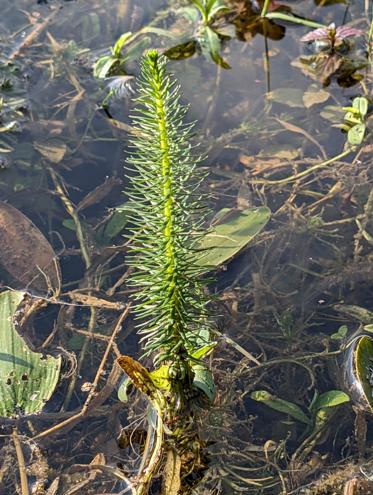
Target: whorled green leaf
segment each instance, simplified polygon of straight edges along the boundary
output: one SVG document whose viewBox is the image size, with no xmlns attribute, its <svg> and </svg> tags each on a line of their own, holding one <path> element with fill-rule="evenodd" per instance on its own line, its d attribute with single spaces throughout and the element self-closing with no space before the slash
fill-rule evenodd
<svg viewBox="0 0 373 495">
<path fill-rule="evenodd" d="M 259 391 L 255 391 L 250 394 L 251 398 L 259 402 L 262 402 L 269 407 L 279 412 L 287 414 L 293 418 L 299 421 L 308 425 L 312 424 L 311 420 L 302 410 L 299 406 L 295 404 L 279 398 L 273 395 L 266 391 L 263 390 Z"/>
<path fill-rule="evenodd" d="M 53 393 L 59 380 L 61 364 L 61 357 L 46 356 L 29 349 L 26 343 L 17 332 L 14 321 L 16 311 L 24 296 L 24 292 L 7 291 L 0 294 L 0 416 L 9 417 L 32 414 L 40 412 Z"/>
<path fill-rule="evenodd" d="M 268 207 L 261 207 L 259 208 L 252 208 L 245 210 L 231 210 L 227 208 L 220 211 L 215 217 L 216 222 L 209 233 L 203 238 L 197 249 L 202 252 L 197 264 L 200 266 L 209 266 L 212 270 L 230 259 L 252 240 L 264 227 L 268 223 L 271 213 Z"/>
<path fill-rule="evenodd" d="M 346 402 L 350 400 L 349 396 L 344 392 L 339 390 L 330 390 L 318 396 L 313 405 L 312 408 L 315 411 L 328 407 L 335 407 Z"/>
</svg>

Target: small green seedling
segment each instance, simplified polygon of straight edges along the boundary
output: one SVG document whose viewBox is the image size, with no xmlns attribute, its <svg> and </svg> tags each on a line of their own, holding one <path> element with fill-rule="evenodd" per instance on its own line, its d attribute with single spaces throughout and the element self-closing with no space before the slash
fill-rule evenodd
<svg viewBox="0 0 373 495">
<path fill-rule="evenodd" d="M 187 58 L 193 55 L 197 52 L 201 52 L 203 55 L 208 56 L 217 64 L 226 69 L 230 68 L 229 64 L 224 60 L 220 53 L 223 39 L 230 38 L 222 30 L 222 28 L 215 25 L 216 20 L 218 15 L 229 11 L 223 0 L 191 0 L 191 4 L 195 7 L 187 7 L 181 10 L 183 14 L 196 28 L 191 36 L 185 42 L 185 37 L 182 43 L 167 50 L 164 54 L 171 59 L 182 59 Z"/>
<path fill-rule="evenodd" d="M 359 145 L 363 142 L 365 136 L 366 130 L 366 125 L 365 121 L 368 110 L 368 102 L 367 98 L 363 97 L 356 97 L 353 101 L 352 106 L 342 108 L 346 113 L 344 117 L 344 122 L 341 126 L 342 130 L 347 131 L 347 139 L 348 143 L 354 146 Z"/>
<path fill-rule="evenodd" d="M 308 407 L 306 412 L 298 405 L 280 398 L 264 390 L 251 392 L 250 396 L 253 400 L 264 403 L 267 406 L 276 411 L 286 414 L 297 421 L 307 425 L 307 431 L 318 431 L 332 415 L 333 408 L 349 401 L 349 397 L 345 392 L 338 390 L 330 390 L 324 393 L 320 394 L 316 391 L 312 400 Z"/>
<path fill-rule="evenodd" d="M 103 79 L 109 76 L 118 75 L 122 75 L 126 74 L 124 66 L 129 57 L 128 52 L 124 55 L 122 51 L 125 46 L 129 44 L 133 36 L 131 32 L 128 32 L 121 35 L 116 42 L 112 48 L 110 48 L 111 54 L 102 56 L 98 59 L 94 65 L 93 72 L 95 78 Z"/>
</svg>

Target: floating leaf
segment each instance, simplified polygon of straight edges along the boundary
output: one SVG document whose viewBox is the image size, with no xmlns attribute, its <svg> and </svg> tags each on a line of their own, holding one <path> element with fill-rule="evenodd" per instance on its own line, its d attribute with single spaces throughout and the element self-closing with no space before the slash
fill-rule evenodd
<svg viewBox="0 0 373 495">
<path fill-rule="evenodd" d="M 59 265 L 52 247 L 37 227 L 22 213 L 12 206 L 4 202 L 0 202 L 0 263 L 9 275 L 10 283 L 17 288 L 23 289 L 27 288 L 43 294 L 53 293 L 54 295 L 58 295 L 60 291 L 60 272 Z"/>
<path fill-rule="evenodd" d="M 57 385 L 60 373 L 61 363 L 61 357 L 46 356 L 30 350 L 15 328 L 14 317 L 18 307 L 24 296 L 24 292 L 7 291 L 0 294 L 0 412 L 0 416 L 11 417 L 37 413 L 41 411 L 44 405 L 52 395 Z"/>
<path fill-rule="evenodd" d="M 206 236 L 204 236 L 198 248 L 202 253 L 198 263 L 201 266 L 205 266 L 211 269 L 215 268 L 230 259 L 252 240 L 264 227 L 267 223 L 271 213 L 268 207 L 261 207 L 244 210 L 231 210 L 227 208 L 223 209 L 217 214 L 215 218 L 217 222 Z"/>
<path fill-rule="evenodd" d="M 312 423 L 310 418 L 305 414 L 299 406 L 295 404 L 279 398 L 271 394 L 266 391 L 262 390 L 263 391 L 255 391 L 250 394 L 252 399 L 257 401 L 262 402 L 269 407 L 275 410 L 289 415 L 295 419 L 299 421 L 308 425 Z"/>
<path fill-rule="evenodd" d="M 328 407 L 335 407 L 346 402 L 350 400 L 349 396 L 344 392 L 339 390 L 329 390 L 318 397 L 311 408 L 315 411 Z"/>
</svg>

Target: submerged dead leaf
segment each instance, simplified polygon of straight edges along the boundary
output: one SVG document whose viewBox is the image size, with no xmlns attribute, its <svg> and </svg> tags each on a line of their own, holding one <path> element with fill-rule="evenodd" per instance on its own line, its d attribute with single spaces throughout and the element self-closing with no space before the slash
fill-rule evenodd
<svg viewBox="0 0 373 495">
<path fill-rule="evenodd" d="M 6 203 L 0 201 L 0 264 L 9 276 L 9 281 L 14 287 L 36 291 L 37 293 L 58 295 L 60 291 L 60 268 L 53 249 L 42 233 L 33 223 L 33 222 L 17 209 Z"/>
<path fill-rule="evenodd" d="M 319 88 L 319 86 L 315 84 L 311 84 L 303 94 L 303 102 L 305 107 L 308 108 L 312 107 L 312 106 L 326 102 L 330 98 L 330 93 L 327 91 Z"/>
<path fill-rule="evenodd" d="M 34 143 L 35 148 L 42 156 L 48 160 L 53 163 L 59 163 L 64 157 L 67 151 L 67 147 L 65 143 L 58 143 L 53 145 L 49 144 L 47 145 L 38 143 Z"/>
</svg>

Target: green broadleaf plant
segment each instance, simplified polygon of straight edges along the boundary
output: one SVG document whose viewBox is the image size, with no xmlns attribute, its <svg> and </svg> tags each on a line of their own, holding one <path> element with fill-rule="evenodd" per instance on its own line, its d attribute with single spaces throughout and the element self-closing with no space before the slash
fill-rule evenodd
<svg viewBox="0 0 373 495">
<path fill-rule="evenodd" d="M 199 241 L 198 248 L 201 254 L 196 264 L 211 269 L 216 268 L 231 259 L 253 239 L 256 235 L 260 233 L 270 219 L 271 211 L 266 207 L 260 207 L 243 210 L 232 210 L 225 208 L 219 211 L 215 216 L 212 222 L 213 225 L 207 234 Z"/>
<path fill-rule="evenodd" d="M 343 108 L 346 112 L 344 119 L 344 124 L 340 127 L 347 132 L 347 142 L 353 146 L 356 145 L 360 145 L 363 141 L 365 136 L 366 130 L 366 125 L 365 121 L 368 110 L 368 102 L 367 98 L 363 97 L 355 97 L 352 103 L 352 106 Z"/>
<path fill-rule="evenodd" d="M 333 408 L 349 401 L 350 399 L 348 395 L 344 392 L 339 390 L 330 390 L 320 395 L 316 392 L 314 397 L 311 403 L 308 407 L 308 414 L 305 413 L 298 405 L 280 398 L 263 390 L 252 392 L 250 396 L 252 399 L 263 403 L 274 410 L 287 414 L 297 421 L 307 424 L 309 426 L 313 425 L 315 429 L 320 428 L 324 422 L 328 420 L 331 417 L 332 409 Z"/>
<path fill-rule="evenodd" d="M 61 357 L 45 356 L 30 349 L 17 331 L 14 319 L 18 308 L 25 295 L 23 292 L 13 291 L 4 291 L 0 295 L 0 417 L 15 417 L 19 415 L 25 415 L 39 413 L 52 395 L 58 383 L 61 365 Z"/>
<path fill-rule="evenodd" d="M 183 9 L 184 15 L 194 24 L 199 22 L 199 26 L 195 30 L 194 34 L 180 44 L 169 49 L 164 54 L 171 59 L 183 59 L 192 56 L 197 50 L 206 56 L 211 58 L 215 63 L 226 69 L 230 68 L 229 64 L 225 61 L 220 53 L 222 46 L 222 39 L 228 37 L 220 32 L 218 27 L 214 26 L 217 15 L 230 11 L 223 0 L 192 0 L 191 2 L 194 6 L 197 12 L 197 17 L 190 7 Z"/>
</svg>

